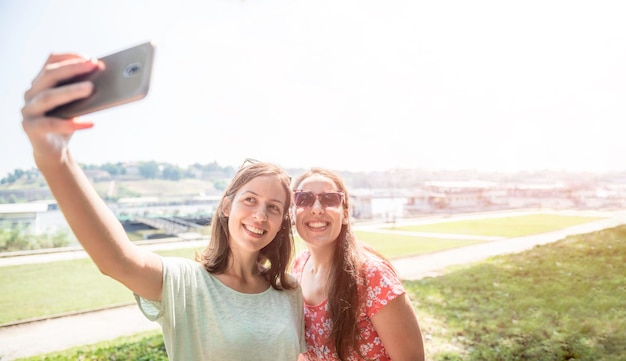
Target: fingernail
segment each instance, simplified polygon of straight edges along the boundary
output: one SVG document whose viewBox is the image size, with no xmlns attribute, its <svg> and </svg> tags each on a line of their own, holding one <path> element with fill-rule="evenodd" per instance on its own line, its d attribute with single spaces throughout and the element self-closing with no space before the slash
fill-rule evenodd
<svg viewBox="0 0 626 361">
<path fill-rule="evenodd" d="M 79 118 L 73 118 L 72 120 L 74 127 L 76 130 L 92 128 L 94 125 L 94 123 L 89 121 L 80 120 Z"/>
</svg>

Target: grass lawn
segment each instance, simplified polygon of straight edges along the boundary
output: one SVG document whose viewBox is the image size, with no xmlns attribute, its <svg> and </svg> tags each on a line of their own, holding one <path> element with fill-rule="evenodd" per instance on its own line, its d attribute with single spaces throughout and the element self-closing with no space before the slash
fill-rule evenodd
<svg viewBox="0 0 626 361">
<path fill-rule="evenodd" d="M 129 290 L 113 279 L 102 275 L 90 259 L 83 259 L 36 264 L 30 264 L 6 267 L 0 267 L 0 324 L 10 323 L 15 321 L 76 311 L 129 303 L 134 302 L 133 295 Z M 194 249 L 189 248 L 164 251 L 157 252 L 164 255 L 193 258 Z"/>
<path fill-rule="evenodd" d="M 431 360 L 615 360 L 626 360 L 626 225 L 611 229 L 572 237 L 518 254 L 497 257 L 468 267 L 458 267 L 445 276 L 405 282 L 420 318 Z"/>
<path fill-rule="evenodd" d="M 113 279 L 103 276 L 89 259 L 55 262 L 33 265 L 23 265 L 0 268 L 0 324 L 37 317 L 131 302 L 133 298 L 130 291 Z"/>
<path fill-rule="evenodd" d="M 529 215 L 476 219 L 446 222 L 418 225 L 393 227 L 385 229 L 413 232 L 426 232 L 460 234 L 490 236 L 497 236 L 509 238 L 549 232 L 585 223 L 601 220 L 601 217 L 589 217 L 549 214 L 534 214 Z"/>
<path fill-rule="evenodd" d="M 443 239 L 413 236 L 402 234 L 384 234 L 372 232 L 356 231 L 355 233 L 359 239 L 367 243 L 386 257 L 390 259 L 407 256 L 427 253 L 466 246 L 479 243 L 483 243 L 486 241 L 450 239 Z"/>
<path fill-rule="evenodd" d="M 444 276 L 403 282 L 417 311 L 425 341 L 427 361 L 556 361 L 566 360 L 589 361 L 626 361 L 626 225 L 612 229 L 571 237 L 518 254 L 499 256 L 471 265 L 453 268 Z M 73 349 L 64 352 L 25 359 L 21 361 L 110 360 L 166 360 L 159 331 Z"/>
</svg>

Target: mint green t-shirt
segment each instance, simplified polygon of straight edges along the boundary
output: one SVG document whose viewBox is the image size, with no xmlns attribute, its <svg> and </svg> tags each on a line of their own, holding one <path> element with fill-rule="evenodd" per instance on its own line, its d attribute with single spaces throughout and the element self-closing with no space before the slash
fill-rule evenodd
<svg viewBox="0 0 626 361">
<path fill-rule="evenodd" d="M 304 336 L 303 300 L 300 288 L 280 291 L 274 289 L 270 286 L 266 291 L 256 294 L 245 294 L 229 288 L 208 272 L 198 263 L 189 259 L 170 257 L 162 257 L 163 267 L 163 290 L 161 302 L 150 301 L 136 296 L 139 307 L 148 319 L 159 323 L 162 329 L 165 346 L 170 360 L 175 361 L 214 360 L 218 361 L 237 360 L 279 361 L 284 360 L 296 361 L 300 353 L 306 351 Z"/>
</svg>

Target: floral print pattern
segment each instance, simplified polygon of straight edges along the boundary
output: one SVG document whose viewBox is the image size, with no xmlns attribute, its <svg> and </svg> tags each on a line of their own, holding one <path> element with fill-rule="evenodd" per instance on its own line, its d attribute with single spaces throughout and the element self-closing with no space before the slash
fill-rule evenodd
<svg viewBox="0 0 626 361">
<path fill-rule="evenodd" d="M 359 333 L 359 351 L 368 360 L 386 361 L 390 359 L 371 321 L 371 317 L 392 300 L 406 292 L 393 269 L 382 260 L 374 255 L 368 255 L 363 264 L 365 278 L 358 280 L 359 300 L 366 300 L 360 304 L 357 320 Z M 309 305 L 305 303 L 305 335 L 307 346 L 307 351 L 304 355 L 306 360 L 321 360 L 334 361 L 339 359 L 335 351 L 334 343 L 330 338 L 331 325 L 327 300 L 317 305 Z M 304 267 L 310 256 L 309 251 L 303 251 L 294 261 L 293 273 L 299 281 Z M 364 359 L 354 349 L 347 359 L 352 361 Z"/>
</svg>

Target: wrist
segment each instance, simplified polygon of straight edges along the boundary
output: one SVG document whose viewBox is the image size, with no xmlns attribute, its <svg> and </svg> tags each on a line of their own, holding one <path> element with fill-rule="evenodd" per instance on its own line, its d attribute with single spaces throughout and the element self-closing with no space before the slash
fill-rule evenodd
<svg viewBox="0 0 626 361">
<path fill-rule="evenodd" d="M 52 172 L 57 171 L 61 168 L 65 168 L 72 165 L 74 163 L 70 153 L 65 148 L 63 151 L 55 154 L 52 154 L 44 152 L 33 152 L 34 161 L 36 166 L 42 173 L 47 172 Z"/>
</svg>

